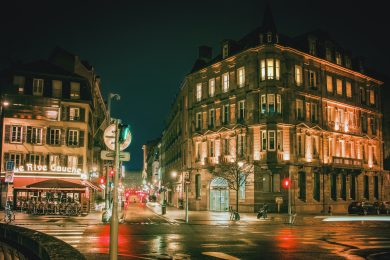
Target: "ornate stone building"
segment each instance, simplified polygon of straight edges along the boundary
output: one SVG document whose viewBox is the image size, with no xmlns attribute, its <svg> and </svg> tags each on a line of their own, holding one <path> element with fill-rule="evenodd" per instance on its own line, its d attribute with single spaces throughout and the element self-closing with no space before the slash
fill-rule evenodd
<svg viewBox="0 0 390 260">
<path fill-rule="evenodd" d="M 215 177 L 207 170 L 208 166 L 227 161 L 241 160 L 254 165 L 254 172 L 240 190 L 239 202 L 241 211 L 255 212 L 264 203 L 269 203 L 271 210 L 276 210 L 276 200 L 282 199 L 281 210 L 287 210 L 287 192 L 281 186 L 281 179 L 290 177 L 293 210 L 299 212 L 321 212 L 331 207 L 334 212 L 346 212 L 348 204 L 354 200 L 383 200 L 385 178 L 383 170 L 382 121 L 380 94 L 382 82 L 365 74 L 361 62 L 353 59 L 348 51 L 342 48 L 323 31 L 315 31 L 292 38 L 283 35 L 278 32 L 268 7 L 261 26 L 237 41 L 227 40 L 222 42 L 221 53 L 213 58 L 211 48 L 205 46 L 199 47 L 199 56 L 191 72 L 186 77 L 172 107 L 162 139 L 162 165 L 166 183 L 184 183 L 181 178 L 188 172 L 190 177 L 189 196 L 189 208 L 195 210 L 213 210 L 222 211 L 235 204 L 235 193 L 228 189 L 226 181 Z M 178 176 L 173 179 L 169 172 L 178 171 Z M 182 188 L 171 192 L 181 192 Z"/>
</svg>

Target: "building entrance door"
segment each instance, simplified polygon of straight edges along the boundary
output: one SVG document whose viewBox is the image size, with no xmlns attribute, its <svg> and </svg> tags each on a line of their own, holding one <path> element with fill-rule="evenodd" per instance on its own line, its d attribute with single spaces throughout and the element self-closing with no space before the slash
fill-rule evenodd
<svg viewBox="0 0 390 260">
<path fill-rule="evenodd" d="M 229 205 L 229 196 L 228 183 L 226 179 L 219 177 L 212 180 L 210 186 L 210 211 L 228 211 Z"/>
</svg>

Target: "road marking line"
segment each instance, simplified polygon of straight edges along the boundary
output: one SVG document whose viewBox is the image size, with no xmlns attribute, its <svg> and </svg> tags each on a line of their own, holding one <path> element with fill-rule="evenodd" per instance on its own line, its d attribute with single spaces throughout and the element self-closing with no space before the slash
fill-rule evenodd
<svg viewBox="0 0 390 260">
<path fill-rule="evenodd" d="M 238 260 L 240 259 L 233 256 L 229 255 L 225 253 L 219 252 L 202 252 L 203 256 L 204 255 L 215 257 L 220 259 L 231 260 Z"/>
</svg>

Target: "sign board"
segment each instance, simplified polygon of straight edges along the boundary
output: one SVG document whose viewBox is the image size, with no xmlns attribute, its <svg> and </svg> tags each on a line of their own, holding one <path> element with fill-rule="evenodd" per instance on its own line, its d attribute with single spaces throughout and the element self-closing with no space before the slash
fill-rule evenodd
<svg viewBox="0 0 390 260">
<path fill-rule="evenodd" d="M 6 183 L 13 183 L 14 177 L 14 161 L 7 161 L 6 164 L 5 182 Z"/>
<path fill-rule="evenodd" d="M 275 197 L 275 202 L 278 204 L 282 204 L 283 202 L 283 197 Z"/>
<path fill-rule="evenodd" d="M 116 154 L 112 151 L 103 150 L 102 152 L 101 150 L 101 159 L 104 160 L 114 160 L 115 155 Z M 130 153 L 128 152 L 120 152 L 120 161 L 130 161 Z"/>
<path fill-rule="evenodd" d="M 6 164 L 6 171 L 13 171 L 14 169 L 14 161 L 7 161 Z"/>
<path fill-rule="evenodd" d="M 111 124 L 105 129 L 104 134 L 104 141 L 106 145 L 109 150 L 114 151 L 115 149 L 115 138 L 116 128 L 116 124 Z M 121 144 L 120 145 L 120 149 L 121 151 L 125 149 L 130 145 L 132 137 L 130 132 L 127 136 L 125 141 Z"/>
</svg>

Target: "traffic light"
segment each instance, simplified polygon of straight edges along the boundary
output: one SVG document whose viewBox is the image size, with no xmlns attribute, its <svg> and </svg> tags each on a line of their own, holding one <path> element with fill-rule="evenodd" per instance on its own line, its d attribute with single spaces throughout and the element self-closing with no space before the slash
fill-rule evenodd
<svg viewBox="0 0 390 260">
<path fill-rule="evenodd" d="M 115 174 L 115 172 L 113 168 L 111 168 L 109 172 L 110 177 L 113 177 Z"/>
<path fill-rule="evenodd" d="M 290 179 L 289 178 L 285 178 L 282 180 L 282 184 L 283 188 L 288 189 L 290 188 Z"/>
<path fill-rule="evenodd" d="M 104 177 L 100 177 L 99 183 L 101 184 L 105 184 L 105 178 Z"/>
<path fill-rule="evenodd" d="M 129 197 L 130 194 L 128 190 L 125 194 L 126 198 Z"/>
<path fill-rule="evenodd" d="M 130 133 L 130 126 L 126 124 L 119 124 L 119 131 L 120 129 L 119 136 L 119 142 L 120 144 L 124 143 Z"/>
</svg>

